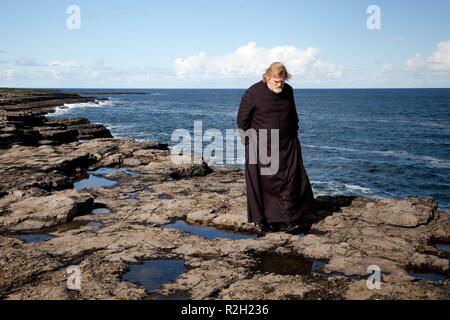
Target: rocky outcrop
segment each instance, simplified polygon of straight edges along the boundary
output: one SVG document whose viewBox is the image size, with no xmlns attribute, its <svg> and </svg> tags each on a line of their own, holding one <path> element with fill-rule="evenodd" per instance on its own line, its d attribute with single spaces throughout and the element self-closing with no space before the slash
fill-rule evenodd
<svg viewBox="0 0 450 320">
<path fill-rule="evenodd" d="M 103 137 L 112 137 L 108 129 L 99 124 L 91 124 L 86 118 L 72 119 L 48 119 L 44 115 L 48 113 L 54 112 L 56 107 L 64 104 L 88 102 L 99 102 L 93 98 L 82 97 L 77 94 L 72 94 L 55 91 L 48 91 L 0 89 L 0 149 L 8 148 L 14 145 L 25 145 L 29 146 L 48 145 L 56 145 L 76 141 L 80 139 L 86 140 Z"/>
</svg>

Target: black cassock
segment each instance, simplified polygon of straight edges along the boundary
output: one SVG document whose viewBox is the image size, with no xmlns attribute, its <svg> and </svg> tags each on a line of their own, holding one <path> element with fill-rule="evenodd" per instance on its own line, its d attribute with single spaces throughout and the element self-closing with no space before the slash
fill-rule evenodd
<svg viewBox="0 0 450 320">
<path fill-rule="evenodd" d="M 249 222 L 265 222 L 272 223 L 279 222 L 288 223 L 300 220 L 304 215 L 316 212 L 316 208 L 312 189 L 303 164 L 300 142 L 298 137 L 299 121 L 294 99 L 293 88 L 286 83 L 281 93 L 277 94 L 271 91 L 262 80 L 248 88 L 242 98 L 237 117 L 238 128 L 245 131 L 251 128 L 255 129 L 258 134 L 258 129 L 268 129 L 268 150 L 264 152 L 270 156 L 270 129 L 279 129 L 279 169 L 277 173 L 272 175 L 261 175 L 261 168 L 271 166 L 261 163 L 258 155 L 256 164 L 249 164 L 249 140 L 245 139 L 245 171 L 248 219 Z"/>
</svg>

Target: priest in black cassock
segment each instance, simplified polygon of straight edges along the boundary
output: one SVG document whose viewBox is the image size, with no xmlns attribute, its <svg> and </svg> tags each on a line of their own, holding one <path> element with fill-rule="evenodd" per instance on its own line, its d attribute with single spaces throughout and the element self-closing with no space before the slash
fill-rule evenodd
<svg viewBox="0 0 450 320">
<path fill-rule="evenodd" d="M 259 138 L 259 129 L 267 129 L 268 143 L 265 155 L 271 154 L 270 129 L 279 129 L 279 166 L 277 172 L 269 175 L 261 174 L 261 169 L 268 165 L 260 163 L 259 144 L 256 153 L 256 161 L 249 161 L 249 140 L 241 135 L 241 138 L 245 144 L 245 172 L 247 199 L 248 222 L 258 223 L 264 231 L 284 231 L 293 232 L 301 227 L 302 217 L 306 214 L 313 214 L 316 210 L 312 188 L 303 164 L 300 141 L 298 137 L 299 121 L 294 98 L 293 89 L 289 84 L 284 83 L 292 77 L 282 63 L 274 62 L 266 71 L 261 81 L 251 86 L 242 97 L 237 117 L 238 128 L 244 131 L 255 129 Z"/>
</svg>

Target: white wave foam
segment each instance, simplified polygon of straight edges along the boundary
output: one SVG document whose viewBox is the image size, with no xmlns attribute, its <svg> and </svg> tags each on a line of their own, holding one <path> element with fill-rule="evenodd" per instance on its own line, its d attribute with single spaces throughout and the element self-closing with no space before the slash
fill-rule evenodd
<svg viewBox="0 0 450 320">
<path fill-rule="evenodd" d="M 69 113 L 72 109 L 81 108 L 98 108 L 108 106 L 113 106 L 116 102 L 112 100 L 95 100 L 95 102 L 72 103 L 68 104 L 64 104 L 55 108 L 55 112 L 49 115 L 59 115 Z"/>
<path fill-rule="evenodd" d="M 369 122 L 394 123 L 407 123 L 413 125 L 421 126 L 425 127 L 446 128 L 450 128 L 450 123 L 446 122 L 425 121 L 415 120 L 398 120 L 392 119 L 394 120 L 386 119 L 352 119 L 352 121 L 365 122 Z"/>
<path fill-rule="evenodd" d="M 110 124 L 103 124 L 104 126 L 110 130 L 120 131 L 122 130 L 126 130 L 134 127 L 130 125 L 118 124 L 114 125 Z"/>
<path fill-rule="evenodd" d="M 347 151 L 354 152 L 360 152 L 363 150 L 360 150 L 349 148 L 336 147 L 328 146 L 322 146 L 307 144 L 301 144 L 304 146 L 314 148 L 326 149 L 333 150 Z"/>
<path fill-rule="evenodd" d="M 362 192 L 363 193 L 368 194 L 372 193 L 372 191 L 371 189 L 362 187 L 357 185 L 351 184 L 344 184 L 346 183 L 342 184 L 350 191 Z"/>
<path fill-rule="evenodd" d="M 318 193 L 318 195 L 322 194 L 331 195 L 347 194 L 354 195 L 368 196 L 368 195 L 372 196 L 377 195 L 375 191 L 369 188 L 360 186 L 355 184 L 345 183 L 340 182 L 336 181 L 327 181 L 311 180 L 311 184 L 313 188 L 314 194 Z"/>
<path fill-rule="evenodd" d="M 440 128 L 450 128 L 450 124 L 449 123 L 433 122 L 429 121 L 431 122 L 426 122 L 418 123 L 419 126 L 427 127 Z"/>
<path fill-rule="evenodd" d="M 417 155 L 412 154 L 406 151 L 394 151 L 391 150 L 387 151 L 367 151 L 369 152 L 385 156 L 390 156 L 406 160 L 416 161 L 420 161 L 425 163 L 434 167 L 445 168 L 450 168 L 450 161 L 429 156 Z"/>
<path fill-rule="evenodd" d="M 428 162 L 433 165 L 439 167 L 446 168 L 450 168 L 450 161 L 436 158 L 429 156 L 420 156 L 420 158 L 424 161 Z"/>
</svg>

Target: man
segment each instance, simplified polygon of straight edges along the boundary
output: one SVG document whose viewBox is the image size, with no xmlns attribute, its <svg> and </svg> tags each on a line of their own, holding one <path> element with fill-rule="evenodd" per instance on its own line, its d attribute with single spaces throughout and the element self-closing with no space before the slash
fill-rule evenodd
<svg viewBox="0 0 450 320">
<path fill-rule="evenodd" d="M 315 206 L 313 192 L 303 164 L 300 142 L 298 137 L 299 121 L 294 99 L 293 88 L 285 82 L 292 77 L 281 62 L 274 62 L 266 71 L 261 81 L 251 86 L 245 93 L 242 98 L 237 117 L 238 128 L 244 131 L 255 129 L 259 138 L 261 129 L 268 129 L 267 137 L 270 137 L 270 129 L 279 129 L 279 167 L 276 173 L 269 175 L 261 174 L 262 164 L 259 150 L 253 152 L 258 154 L 256 162 L 249 162 L 249 142 L 244 138 L 246 158 L 245 163 L 248 221 L 258 223 L 264 231 L 280 231 L 294 232 L 301 227 L 302 216 L 315 212 Z M 271 147 L 270 138 L 268 144 L 264 154 L 270 154 Z"/>
</svg>

